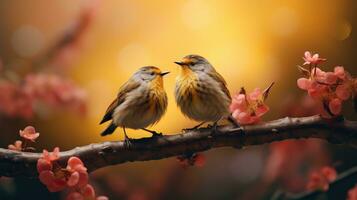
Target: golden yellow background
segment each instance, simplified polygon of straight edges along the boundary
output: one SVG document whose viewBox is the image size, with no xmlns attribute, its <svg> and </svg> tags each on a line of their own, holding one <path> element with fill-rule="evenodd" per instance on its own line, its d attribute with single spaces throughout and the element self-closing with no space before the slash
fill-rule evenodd
<svg viewBox="0 0 357 200">
<path fill-rule="evenodd" d="M 100 2 L 97 14 L 90 29 L 84 38 L 85 44 L 72 64 L 69 76 L 88 92 L 88 114 L 84 119 L 67 112 L 57 112 L 49 117 L 36 119 L 26 123 L 35 125 L 41 133 L 40 144 L 48 148 L 58 145 L 65 149 L 88 143 L 122 139 L 121 130 L 117 130 L 116 134 L 106 137 L 100 137 L 99 132 L 106 127 L 97 125 L 107 107 L 115 97 L 119 87 L 141 66 L 153 65 L 172 72 L 165 80 L 165 85 L 169 98 L 169 106 L 166 114 L 160 122 L 152 128 L 167 134 L 176 133 L 183 128 L 192 126 L 196 123 L 185 119 L 176 106 L 173 94 L 175 78 L 180 69 L 173 62 L 188 54 L 199 54 L 207 58 L 226 79 L 232 94 L 244 86 L 249 90 L 255 87 L 265 87 L 273 81 L 277 82 L 268 103 L 273 108 L 267 118 L 279 117 L 280 102 L 290 94 L 303 94 L 296 88 L 296 78 L 300 75 L 295 66 L 302 63 L 302 56 L 305 49 L 317 52 L 329 59 L 325 69 L 330 69 L 337 64 L 343 64 L 348 69 L 356 71 L 349 60 L 353 60 L 351 41 L 352 28 L 351 5 L 351 1 L 297 1 L 259 0 L 248 1 L 240 0 L 179 0 L 175 1 L 153 0 L 107 0 Z M 57 39 L 76 18 L 81 10 L 89 1 L 60 0 L 56 1 L 38 0 L 24 1 L 0 1 L 0 11 L 1 41 L 0 54 L 4 60 L 11 63 L 19 63 L 30 58 L 19 55 L 12 41 L 13 34 L 22 26 L 30 26 L 40 32 L 41 42 L 38 53 L 45 50 L 51 43 Z M 139 131 L 130 130 L 129 135 L 136 138 L 149 136 L 149 134 Z"/>
</svg>

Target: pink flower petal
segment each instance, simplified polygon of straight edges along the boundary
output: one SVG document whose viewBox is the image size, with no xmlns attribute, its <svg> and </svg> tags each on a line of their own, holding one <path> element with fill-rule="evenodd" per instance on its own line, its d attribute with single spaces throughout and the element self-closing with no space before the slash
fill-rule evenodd
<svg viewBox="0 0 357 200">
<path fill-rule="evenodd" d="M 89 184 L 87 184 L 87 185 L 83 187 L 82 192 L 83 196 L 86 198 L 90 197 L 91 198 L 95 198 L 95 192 L 93 187 Z"/>
<path fill-rule="evenodd" d="M 344 67 L 340 66 L 336 66 L 334 69 L 334 74 L 340 78 L 340 79 L 344 80 L 345 78 L 345 72 Z"/>
<path fill-rule="evenodd" d="M 253 101 L 258 100 L 262 98 L 262 92 L 260 88 L 256 88 L 253 90 L 254 91 L 250 93 L 248 97 L 249 97 L 249 99 Z"/>
<path fill-rule="evenodd" d="M 87 170 L 84 166 L 83 162 L 77 157 L 70 157 L 69 161 L 68 159 L 68 164 L 67 168 L 70 169 L 77 171 L 84 172 L 88 171 Z"/>
<path fill-rule="evenodd" d="M 230 107 L 231 112 L 233 112 L 238 109 L 241 110 L 245 110 L 247 107 L 245 96 L 244 94 L 239 94 L 234 96 L 231 104 Z"/>
<path fill-rule="evenodd" d="M 328 181 L 331 182 L 335 181 L 337 178 L 337 173 L 335 169 L 330 167 L 326 167 L 322 168 L 321 172 Z"/>
<path fill-rule="evenodd" d="M 347 85 L 340 85 L 336 87 L 336 93 L 337 97 L 341 99 L 341 100 L 345 100 L 349 99 L 350 95 L 351 97 L 351 92 Z"/>
<path fill-rule="evenodd" d="M 340 114 L 342 107 L 342 103 L 340 99 L 336 98 L 334 99 L 333 100 L 329 102 L 329 108 L 331 112 L 335 115 L 336 115 Z"/>
<path fill-rule="evenodd" d="M 80 172 L 80 174 L 79 172 L 80 176 L 78 182 L 78 186 L 81 187 L 85 186 L 87 183 L 88 185 L 89 177 L 88 173 L 85 172 L 85 173 Z"/>
<path fill-rule="evenodd" d="M 47 160 L 40 158 L 37 162 L 37 171 L 40 173 L 44 171 L 51 171 L 53 166 L 52 166 L 51 162 L 50 162 Z"/>
<path fill-rule="evenodd" d="M 20 136 L 26 139 L 34 142 L 36 138 L 37 139 L 38 138 L 40 134 L 38 132 L 37 134 L 35 128 L 31 126 L 27 126 L 24 130 L 20 130 L 19 132 Z"/>
<path fill-rule="evenodd" d="M 333 73 L 331 72 L 327 72 L 326 75 L 325 80 L 324 82 L 328 84 L 332 84 L 331 85 L 336 83 L 338 77 Z"/>
<path fill-rule="evenodd" d="M 304 56 L 306 58 L 311 58 L 311 52 L 307 51 L 305 51 Z"/>
<path fill-rule="evenodd" d="M 250 114 L 245 112 L 242 112 L 238 114 L 237 119 L 238 122 L 243 125 L 250 124 L 251 122 L 251 118 Z"/>
<path fill-rule="evenodd" d="M 47 171 L 42 171 L 39 175 L 39 179 L 43 184 L 47 185 L 51 184 L 54 180 L 55 179 L 54 174 L 52 171 L 46 170 Z"/>
<path fill-rule="evenodd" d="M 76 186 L 79 181 L 80 176 L 78 172 L 73 172 L 67 181 L 67 185 L 71 187 Z"/>
<path fill-rule="evenodd" d="M 109 200 L 109 198 L 105 196 L 100 196 L 95 199 L 97 200 Z"/>
<path fill-rule="evenodd" d="M 261 117 L 266 113 L 269 111 L 269 107 L 265 105 L 262 105 L 258 107 L 255 112 L 257 116 L 257 117 Z"/>
<path fill-rule="evenodd" d="M 69 194 L 66 198 L 66 200 L 84 200 L 84 199 L 83 195 L 77 192 L 73 192 L 69 193 Z"/>
<path fill-rule="evenodd" d="M 18 140 L 16 141 L 14 142 L 16 143 L 8 145 L 8 149 L 16 151 L 22 151 L 22 141 Z"/>
<path fill-rule="evenodd" d="M 307 90 L 309 89 L 311 85 L 311 81 L 309 79 L 305 78 L 300 78 L 297 80 L 297 84 L 300 89 Z"/>
</svg>

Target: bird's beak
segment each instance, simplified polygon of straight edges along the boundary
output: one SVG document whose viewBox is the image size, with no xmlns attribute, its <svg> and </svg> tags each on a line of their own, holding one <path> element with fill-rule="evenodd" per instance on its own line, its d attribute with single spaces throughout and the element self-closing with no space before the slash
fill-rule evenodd
<svg viewBox="0 0 357 200">
<path fill-rule="evenodd" d="M 171 72 L 167 71 L 162 73 L 159 75 L 164 76 L 170 73 Z"/>
<path fill-rule="evenodd" d="M 176 64 L 182 66 L 186 65 L 186 63 L 182 62 L 173 62 Z"/>
</svg>

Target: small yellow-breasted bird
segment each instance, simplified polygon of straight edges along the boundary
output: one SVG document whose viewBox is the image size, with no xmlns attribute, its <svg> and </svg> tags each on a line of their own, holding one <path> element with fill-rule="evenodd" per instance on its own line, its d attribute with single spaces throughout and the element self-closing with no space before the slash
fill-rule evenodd
<svg viewBox="0 0 357 200">
<path fill-rule="evenodd" d="M 206 59 L 198 55 L 187 55 L 179 62 L 174 62 L 181 66 L 181 72 L 176 80 L 175 93 L 176 101 L 183 114 L 189 118 L 202 123 L 192 128 L 194 130 L 206 122 L 212 122 L 216 125 L 220 119 L 226 118 L 236 125 L 237 125 L 234 120 L 232 122 L 231 114 L 229 110 L 229 106 L 231 102 L 231 97 L 225 80 Z"/>
<path fill-rule="evenodd" d="M 110 104 L 100 124 L 111 120 L 110 125 L 100 134 L 103 136 L 113 133 L 117 127 L 122 127 L 125 135 L 125 141 L 128 145 L 130 143 L 125 128 L 140 129 L 147 131 L 155 135 L 160 135 L 157 132 L 146 129 L 147 126 L 157 123 L 164 114 L 167 107 L 167 97 L 163 83 L 163 77 L 170 72 L 162 72 L 159 68 L 152 66 L 146 66 L 139 69 L 120 89 L 116 99 Z"/>
</svg>

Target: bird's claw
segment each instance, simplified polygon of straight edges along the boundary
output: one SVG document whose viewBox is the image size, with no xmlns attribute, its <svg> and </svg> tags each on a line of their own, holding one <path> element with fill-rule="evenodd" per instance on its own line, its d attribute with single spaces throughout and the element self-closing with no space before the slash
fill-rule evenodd
<svg viewBox="0 0 357 200">
<path fill-rule="evenodd" d="M 153 131 L 152 134 L 152 136 L 153 138 L 157 137 L 161 137 L 164 135 L 160 132 Z"/>
<path fill-rule="evenodd" d="M 131 138 L 125 137 L 124 141 L 122 142 L 124 142 L 124 146 L 126 149 L 130 149 L 132 146 L 133 145 L 130 139 Z"/>
<path fill-rule="evenodd" d="M 221 132 L 218 130 L 218 125 L 219 124 L 215 123 L 211 126 L 210 125 L 211 130 L 212 128 L 211 135 L 217 135 Z"/>
<path fill-rule="evenodd" d="M 182 132 L 186 132 L 184 133 L 188 132 L 193 131 L 198 129 L 198 127 L 194 127 L 192 128 L 188 128 L 182 129 Z"/>
</svg>

